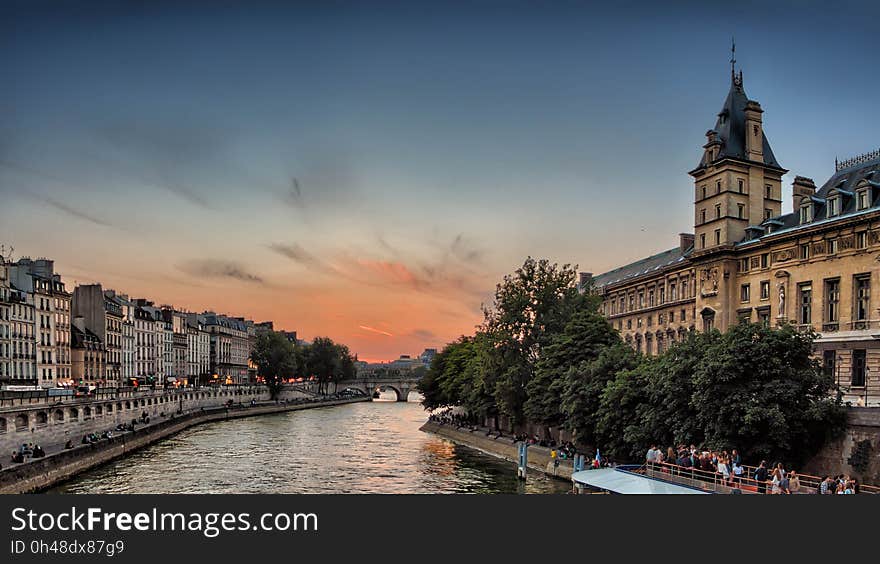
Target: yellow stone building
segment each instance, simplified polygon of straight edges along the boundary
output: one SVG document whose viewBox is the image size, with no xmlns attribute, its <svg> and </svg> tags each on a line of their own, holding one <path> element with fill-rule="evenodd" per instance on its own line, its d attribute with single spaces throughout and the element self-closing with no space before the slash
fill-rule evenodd
<svg viewBox="0 0 880 564">
<path fill-rule="evenodd" d="M 792 213 L 782 214 L 782 176 L 788 172 L 777 163 L 764 131 L 761 105 L 745 96 L 742 74 L 731 73 L 731 89 L 713 128 L 709 130 L 699 165 L 689 173 L 694 178 L 694 234 L 681 234 L 677 247 L 594 277 L 587 273 L 580 275 L 603 299 L 602 310 L 627 343 L 645 354 L 657 354 L 690 331 L 723 330 L 742 320 L 776 325 L 790 322 L 801 328 L 813 327 L 819 334 L 816 354 L 846 392 L 845 399 L 856 405 L 880 405 L 880 197 L 880 150 L 836 163 L 834 173 L 818 190 L 812 179 L 796 176 L 793 182 Z"/>
</svg>

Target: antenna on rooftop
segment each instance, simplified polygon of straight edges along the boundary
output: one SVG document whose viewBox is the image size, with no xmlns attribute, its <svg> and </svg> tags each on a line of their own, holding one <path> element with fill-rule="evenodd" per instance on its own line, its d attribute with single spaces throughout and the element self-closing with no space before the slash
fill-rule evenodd
<svg viewBox="0 0 880 564">
<path fill-rule="evenodd" d="M 731 79 L 735 81 L 735 65 L 736 61 L 735 56 L 735 39 L 732 35 L 731 56 L 730 62 L 731 64 Z"/>
</svg>

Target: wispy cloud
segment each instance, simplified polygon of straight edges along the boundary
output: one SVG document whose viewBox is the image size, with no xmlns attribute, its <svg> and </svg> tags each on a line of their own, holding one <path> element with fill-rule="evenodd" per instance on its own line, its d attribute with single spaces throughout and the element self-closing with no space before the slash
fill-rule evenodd
<svg viewBox="0 0 880 564">
<path fill-rule="evenodd" d="M 415 329 L 409 333 L 409 336 L 425 340 L 432 340 L 437 338 L 436 334 L 432 331 L 428 329 Z"/>
<path fill-rule="evenodd" d="M 364 330 L 370 332 L 390 337 L 395 337 L 392 333 L 378 329 L 368 326 L 363 325 L 359 325 L 359 328 Z"/>
<path fill-rule="evenodd" d="M 280 243 L 272 243 L 266 246 L 274 252 L 308 268 L 325 274 L 349 277 L 340 271 L 337 268 L 316 256 L 297 243 L 290 244 Z"/>
<path fill-rule="evenodd" d="M 182 271 L 196 277 L 223 277 L 249 283 L 261 284 L 265 284 L 264 278 L 248 272 L 246 268 L 236 262 L 224 260 L 210 259 L 196 259 L 177 266 Z"/>
<path fill-rule="evenodd" d="M 107 221 L 64 203 L 50 197 L 40 196 L 35 196 L 36 199 L 49 205 L 54 208 L 71 216 L 91 223 L 95 225 L 106 227 L 113 227 L 114 225 Z"/>
</svg>

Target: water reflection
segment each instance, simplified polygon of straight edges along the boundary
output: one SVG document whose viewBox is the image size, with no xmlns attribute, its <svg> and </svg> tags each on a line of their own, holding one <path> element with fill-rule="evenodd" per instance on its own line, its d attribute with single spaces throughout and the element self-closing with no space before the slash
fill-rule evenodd
<svg viewBox="0 0 880 564">
<path fill-rule="evenodd" d="M 532 473 L 525 486 L 516 479 L 513 464 L 419 431 L 427 416 L 418 403 L 379 401 L 300 411 L 214 423 L 190 429 L 120 460 L 93 470 L 53 490 L 66 493 L 561 493 L 568 490 L 568 484 Z"/>
</svg>

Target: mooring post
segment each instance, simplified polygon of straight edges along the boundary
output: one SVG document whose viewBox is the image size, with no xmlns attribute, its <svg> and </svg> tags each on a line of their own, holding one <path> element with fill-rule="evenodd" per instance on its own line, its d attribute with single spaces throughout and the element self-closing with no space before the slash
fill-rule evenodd
<svg viewBox="0 0 880 564">
<path fill-rule="evenodd" d="M 521 441 L 518 446 L 519 456 L 519 465 L 517 471 L 517 476 L 519 479 L 526 480 L 527 470 L 528 455 L 527 453 L 528 445 L 525 441 Z"/>
</svg>

